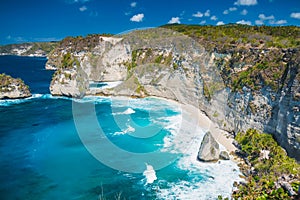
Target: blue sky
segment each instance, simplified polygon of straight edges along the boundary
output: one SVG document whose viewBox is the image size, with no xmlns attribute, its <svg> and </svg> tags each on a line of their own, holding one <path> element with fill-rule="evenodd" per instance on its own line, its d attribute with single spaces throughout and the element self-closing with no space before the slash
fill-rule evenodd
<svg viewBox="0 0 300 200">
<path fill-rule="evenodd" d="M 283 25 L 293 25 L 300 26 L 300 0 L 0 0 L 0 44 L 17 43 L 31 41 L 40 41 L 59 40 L 67 36 L 85 35 L 91 33 L 111 33 L 115 34 L 136 28 L 155 27 L 168 23 L 201 24 L 220 25 L 230 23 L 238 23 L 254 25 L 270 25 L 274 26 Z"/>
</svg>

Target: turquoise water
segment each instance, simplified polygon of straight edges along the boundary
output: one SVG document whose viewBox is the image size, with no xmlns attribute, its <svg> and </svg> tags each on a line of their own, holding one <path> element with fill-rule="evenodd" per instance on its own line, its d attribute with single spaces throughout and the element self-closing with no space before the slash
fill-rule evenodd
<svg viewBox="0 0 300 200">
<path fill-rule="evenodd" d="M 104 199 L 115 199 L 118 195 L 126 199 L 214 199 L 221 194 L 229 197 L 233 180 L 238 178 L 237 166 L 233 163 L 227 162 L 204 165 L 196 160 L 195 151 L 199 146 L 204 131 L 199 128 L 199 134 L 195 135 L 195 141 L 190 144 L 190 150 L 184 152 L 172 145 L 173 138 L 182 122 L 181 111 L 177 104 L 152 98 L 140 99 L 89 97 L 76 101 L 66 98 L 55 98 L 48 94 L 48 87 L 52 72 L 44 71 L 45 59 L 0 56 L 0 67 L 1 71 L 26 79 L 26 83 L 32 88 L 35 94 L 32 98 L 21 100 L 14 100 L 0 101 L 0 199 Z M 149 173 L 143 173 L 146 169 L 148 164 L 156 170 Z M 16 67 L 6 68 L 9 63 Z M 30 73 L 26 71 L 26 67 L 30 68 Z M 150 181 L 154 176 L 158 179 Z M 39 72 L 39 76 L 33 75 Z"/>
</svg>

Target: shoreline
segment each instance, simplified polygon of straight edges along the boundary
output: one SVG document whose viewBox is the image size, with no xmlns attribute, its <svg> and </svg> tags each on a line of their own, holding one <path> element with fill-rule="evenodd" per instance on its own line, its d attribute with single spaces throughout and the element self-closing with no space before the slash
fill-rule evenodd
<svg viewBox="0 0 300 200">
<path fill-rule="evenodd" d="M 174 100 L 161 97 L 154 96 L 150 96 L 146 98 L 154 98 L 167 101 L 173 104 L 177 104 L 182 110 L 182 114 L 185 117 L 192 119 L 197 119 L 196 125 L 200 127 L 199 128 L 203 129 L 207 132 L 209 130 L 217 142 L 223 146 L 229 154 L 236 151 L 237 149 L 233 144 L 234 139 L 232 138 L 231 134 L 224 130 L 223 130 L 214 122 L 202 111 L 194 106 L 190 105 L 187 105 L 180 102 Z M 201 141 L 200 141 L 199 146 L 200 148 L 200 145 Z M 231 160 L 235 161 L 234 159 Z"/>
</svg>

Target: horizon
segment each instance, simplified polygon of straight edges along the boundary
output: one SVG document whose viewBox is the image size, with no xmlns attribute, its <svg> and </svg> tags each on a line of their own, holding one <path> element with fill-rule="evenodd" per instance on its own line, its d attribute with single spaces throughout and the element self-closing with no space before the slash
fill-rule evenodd
<svg viewBox="0 0 300 200">
<path fill-rule="evenodd" d="M 232 24 L 241 24 L 255 26 L 300 26 L 300 2 L 296 0 L 292 0 L 287 2 L 283 0 L 231 0 L 225 3 L 221 0 L 203 1 L 182 2 L 181 0 L 167 1 L 154 2 L 137 0 L 114 0 L 107 2 L 92 0 L 46 0 L 44 1 L 32 0 L 23 1 L 19 0 L 0 2 L 0 18 L 9 20 L 2 20 L 0 23 L 2 30 L 0 34 L 0 45 L 34 42 L 59 41 L 68 36 L 85 36 L 89 34 L 110 33 L 115 35 L 129 30 L 142 29 L 146 27 L 157 27 L 174 23 L 190 25 L 210 25 L 214 26 Z"/>
</svg>

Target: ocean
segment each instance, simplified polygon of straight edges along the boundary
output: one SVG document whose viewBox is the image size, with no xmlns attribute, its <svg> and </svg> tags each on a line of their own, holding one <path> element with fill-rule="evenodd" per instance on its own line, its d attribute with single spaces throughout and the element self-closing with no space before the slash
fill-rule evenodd
<svg viewBox="0 0 300 200">
<path fill-rule="evenodd" d="M 200 126 L 192 130 L 192 139 L 188 145 L 175 145 L 175 141 L 180 141 L 184 136 L 188 120 L 184 119 L 181 108 L 175 103 L 156 98 L 134 99 L 122 97 L 86 97 L 80 100 L 63 97 L 54 97 L 49 94 L 49 86 L 53 72 L 45 70 L 46 59 L 34 57 L 0 56 L 0 72 L 22 78 L 31 89 L 33 96 L 29 98 L 20 100 L 0 100 L 0 199 L 6 200 L 15 199 L 85 199 L 89 200 L 112 199 L 217 199 L 218 195 L 230 198 L 233 182 L 239 180 L 239 170 L 236 164 L 231 161 L 221 161 L 217 163 L 200 163 L 196 158 L 198 149 L 205 132 Z"/>
</svg>

